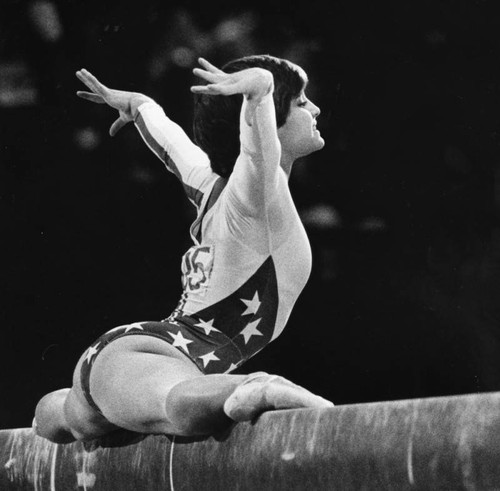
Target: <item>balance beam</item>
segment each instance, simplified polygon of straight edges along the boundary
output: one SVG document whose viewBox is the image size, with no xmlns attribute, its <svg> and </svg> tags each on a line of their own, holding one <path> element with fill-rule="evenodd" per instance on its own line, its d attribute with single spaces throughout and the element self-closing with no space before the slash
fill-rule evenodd
<svg viewBox="0 0 500 491">
<path fill-rule="evenodd" d="M 350 490 L 364 489 L 385 490 L 427 490 L 448 489 L 485 490 L 500 489 L 500 392 L 472 395 L 340 406 L 329 409 L 306 409 L 266 412 L 254 423 L 236 424 L 225 434 L 196 441 L 161 435 L 142 436 L 135 442 L 117 439 L 102 440 L 93 449 L 80 443 L 56 445 L 34 435 L 30 429 L 0 430 L 0 490 L 90 490 L 94 491 L 181 490 Z"/>
</svg>

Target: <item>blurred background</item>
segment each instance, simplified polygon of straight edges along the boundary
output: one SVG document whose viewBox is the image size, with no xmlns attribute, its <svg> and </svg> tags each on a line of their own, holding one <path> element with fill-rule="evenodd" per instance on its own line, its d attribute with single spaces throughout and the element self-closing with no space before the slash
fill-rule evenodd
<svg viewBox="0 0 500 491">
<path fill-rule="evenodd" d="M 191 134 L 193 66 L 198 55 L 220 64 L 246 54 L 267 53 L 289 59 L 303 66 L 310 76 L 308 95 L 323 111 L 318 123 L 327 147 L 296 165 L 290 184 L 313 247 L 313 273 L 282 336 L 243 367 L 243 374 L 256 369 L 279 373 L 339 404 L 500 390 L 500 236 L 498 231 L 500 204 L 500 22 L 494 0 L 312 0 L 301 5 L 274 0 L 201 2 L 181 1 L 0 0 L 0 335 L 0 428 L 29 426 L 36 401 L 46 392 L 70 385 L 73 367 L 81 352 L 102 332 L 126 322 L 164 319 L 176 305 L 180 291 L 180 257 L 189 245 L 188 227 L 194 216 L 176 180 L 146 148 L 132 125 L 111 139 L 107 132 L 116 115 L 109 108 L 79 100 L 74 92 L 82 87 L 73 72 L 85 66 L 111 87 L 147 93 Z"/>
</svg>

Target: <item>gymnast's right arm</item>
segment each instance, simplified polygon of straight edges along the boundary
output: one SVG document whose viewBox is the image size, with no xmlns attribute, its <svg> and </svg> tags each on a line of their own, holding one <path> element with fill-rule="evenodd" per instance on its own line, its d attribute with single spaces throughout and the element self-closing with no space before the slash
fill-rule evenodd
<svg viewBox="0 0 500 491">
<path fill-rule="evenodd" d="M 184 185 L 189 199 L 195 204 L 199 206 L 197 189 L 201 191 L 213 182 L 213 175 L 207 155 L 191 141 L 181 127 L 167 117 L 161 107 L 150 98 L 139 93 L 110 89 L 97 80 L 91 73 L 84 69 L 76 72 L 77 78 L 89 88 L 91 92 L 83 91 L 78 91 L 77 96 L 95 103 L 106 104 L 119 111 L 119 116 L 112 125 L 109 132 L 112 137 L 124 126 L 130 122 L 134 122 L 143 139 L 148 146 L 166 166 L 168 170 L 175 174 Z"/>
</svg>

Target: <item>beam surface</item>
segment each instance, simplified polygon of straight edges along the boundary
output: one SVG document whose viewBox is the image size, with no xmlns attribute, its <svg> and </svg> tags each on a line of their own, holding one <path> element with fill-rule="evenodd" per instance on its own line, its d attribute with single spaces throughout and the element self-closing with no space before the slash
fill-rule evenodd
<svg viewBox="0 0 500 491">
<path fill-rule="evenodd" d="M 141 436 L 128 440 L 123 436 L 101 440 L 98 444 L 54 445 L 33 434 L 30 429 L 0 430 L 0 490 L 123 490 L 273 490 L 427 490 L 431 489 L 500 490 L 500 392 L 472 395 L 340 406 L 330 409 L 307 409 L 266 412 L 254 423 L 237 424 L 225 434 L 196 441 L 160 435 Z"/>
</svg>

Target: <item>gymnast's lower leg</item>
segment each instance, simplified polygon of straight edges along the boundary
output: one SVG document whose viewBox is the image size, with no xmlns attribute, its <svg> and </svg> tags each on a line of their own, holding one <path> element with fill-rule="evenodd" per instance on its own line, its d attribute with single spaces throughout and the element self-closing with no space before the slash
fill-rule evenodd
<svg viewBox="0 0 500 491">
<path fill-rule="evenodd" d="M 169 420 L 188 425 L 183 429 L 188 432 L 195 430 L 201 434 L 210 434 L 216 429 L 223 429 L 229 423 L 250 420 L 267 410 L 312 407 L 320 408 L 333 407 L 332 403 L 281 377 L 260 372 L 247 375 L 209 375 L 198 377 L 178 383 L 169 391 L 166 401 L 167 413 Z"/>
<path fill-rule="evenodd" d="M 143 433 L 162 433 L 188 436 L 211 435 L 226 428 L 233 422 L 251 419 L 263 411 L 271 409 L 305 407 L 331 407 L 331 403 L 280 377 L 269 375 L 261 372 L 249 375 L 226 375 L 222 374 L 204 375 L 190 362 L 152 353 L 117 351 L 110 356 L 99 356 L 94 365 L 91 376 L 92 396 L 106 418 L 113 424 L 126 429 Z"/>
</svg>

